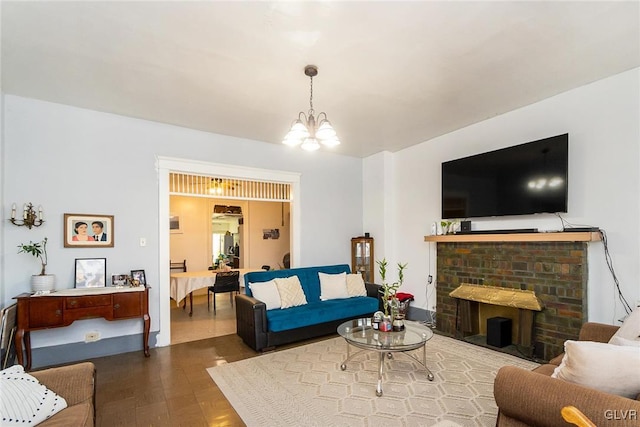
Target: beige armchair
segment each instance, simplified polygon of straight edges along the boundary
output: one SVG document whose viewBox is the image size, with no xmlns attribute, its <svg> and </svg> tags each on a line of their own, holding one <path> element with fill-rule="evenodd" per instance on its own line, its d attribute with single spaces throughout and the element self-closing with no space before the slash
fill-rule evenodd
<svg viewBox="0 0 640 427">
<path fill-rule="evenodd" d="M 68 406 L 50 418 L 39 424 L 40 427 L 95 426 L 95 378 L 96 372 L 94 364 L 87 361 L 71 365 L 30 372 L 28 373 L 39 380 L 39 382 L 65 399 Z"/>
</svg>

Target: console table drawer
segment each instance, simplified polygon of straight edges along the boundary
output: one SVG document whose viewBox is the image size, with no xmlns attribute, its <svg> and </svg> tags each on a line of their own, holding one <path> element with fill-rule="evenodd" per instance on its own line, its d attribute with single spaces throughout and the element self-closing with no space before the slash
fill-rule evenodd
<svg viewBox="0 0 640 427">
<path fill-rule="evenodd" d="M 67 298 L 65 301 L 65 309 L 89 308 L 94 307 L 109 306 L 111 303 L 111 295 L 98 295 L 94 296 L 84 296 L 80 298 Z"/>
</svg>

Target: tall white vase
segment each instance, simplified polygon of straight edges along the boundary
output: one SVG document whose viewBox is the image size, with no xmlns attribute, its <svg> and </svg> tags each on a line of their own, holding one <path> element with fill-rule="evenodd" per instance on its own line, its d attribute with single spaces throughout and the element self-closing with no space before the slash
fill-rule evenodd
<svg viewBox="0 0 640 427">
<path fill-rule="evenodd" d="M 31 289 L 33 293 L 43 294 L 48 293 L 55 290 L 55 275 L 49 274 L 43 275 L 32 275 L 31 284 Z"/>
</svg>

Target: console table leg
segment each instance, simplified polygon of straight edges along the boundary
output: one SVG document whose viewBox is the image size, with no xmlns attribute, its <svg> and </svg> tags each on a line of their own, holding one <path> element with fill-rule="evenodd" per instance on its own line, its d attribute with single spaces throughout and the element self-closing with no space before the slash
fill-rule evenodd
<svg viewBox="0 0 640 427">
<path fill-rule="evenodd" d="M 147 313 L 143 317 L 144 326 L 143 327 L 143 347 L 144 353 L 146 357 L 150 357 L 149 347 L 148 343 L 150 327 L 150 317 Z"/>
</svg>

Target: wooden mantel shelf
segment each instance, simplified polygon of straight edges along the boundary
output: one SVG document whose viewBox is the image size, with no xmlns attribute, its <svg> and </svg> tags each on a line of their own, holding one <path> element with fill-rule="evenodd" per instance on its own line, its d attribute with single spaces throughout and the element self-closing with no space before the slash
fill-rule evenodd
<svg viewBox="0 0 640 427">
<path fill-rule="evenodd" d="M 439 242 L 443 243 L 454 242 L 584 242 L 597 241 L 601 240 L 601 236 L 599 232 L 539 232 L 537 233 L 515 233 L 493 234 L 464 234 L 442 235 L 432 235 L 423 237 L 425 242 Z"/>
</svg>

